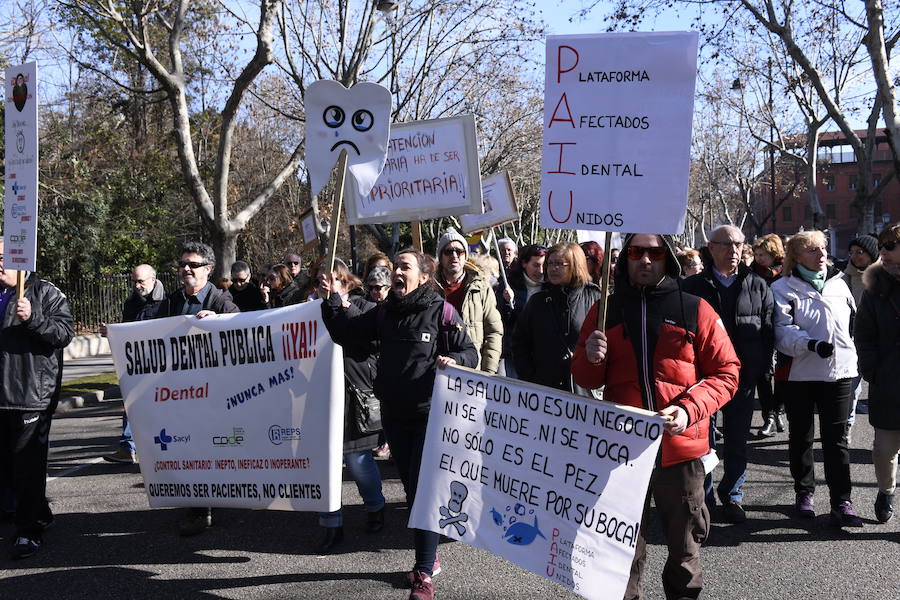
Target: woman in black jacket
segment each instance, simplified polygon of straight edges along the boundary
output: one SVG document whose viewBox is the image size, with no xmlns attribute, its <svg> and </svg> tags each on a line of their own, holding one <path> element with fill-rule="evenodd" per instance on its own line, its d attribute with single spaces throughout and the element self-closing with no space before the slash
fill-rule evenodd
<svg viewBox="0 0 900 600">
<path fill-rule="evenodd" d="M 344 307 L 338 294 L 332 293 L 322 306 L 324 323 L 337 344 L 379 341 L 380 347 L 374 390 L 381 402 L 382 424 L 410 506 L 414 503 L 436 370 L 452 364 L 474 367 L 478 364 L 478 354 L 467 333 L 461 318 L 434 287 L 434 260 L 413 249 L 405 249 L 396 254 L 389 296 L 385 303 L 363 314 L 354 315 Z M 434 532 L 415 529 L 414 536 L 416 558 L 414 568 L 407 575 L 414 597 L 430 598 L 433 594 L 432 575 L 439 570 L 436 551 L 440 535 Z"/>
<path fill-rule="evenodd" d="M 584 253 L 578 243 L 564 242 L 550 248 L 545 264 L 546 282 L 542 291 L 534 295 L 528 302 L 517 320 L 512 342 L 513 359 L 518 377 L 523 380 L 591 397 L 591 393 L 575 385 L 571 379 L 570 364 L 582 324 L 589 310 L 600 297 L 600 288 L 591 281 Z"/>
<path fill-rule="evenodd" d="M 873 460 L 879 490 L 874 504 L 875 516 L 882 524 L 892 518 L 894 510 L 894 498 L 900 441 L 900 388 L 897 384 L 897 374 L 900 369 L 900 222 L 886 229 L 879 235 L 878 244 L 882 262 L 871 266 L 863 273 L 864 288 L 855 321 L 855 337 L 860 371 L 869 385 L 869 422 L 874 427 Z"/>
<path fill-rule="evenodd" d="M 379 402 L 372 392 L 376 371 L 377 345 L 373 340 L 352 341 L 342 344 L 345 380 L 343 460 L 365 504 L 368 517 L 367 528 L 368 533 L 378 533 L 383 527 L 383 512 L 385 503 L 380 472 L 372 454 L 372 449 L 378 445 L 378 439 L 381 428 Z M 340 298 L 342 307 L 350 318 L 354 318 L 374 308 L 375 304 L 366 300 L 363 294 L 361 281 L 351 273 L 343 261 L 336 259 L 330 289 L 321 281 L 317 290 L 318 296 L 327 297 L 329 291 Z M 342 510 L 320 514 L 319 521 L 325 531 L 318 548 L 319 553 L 330 553 L 343 539 L 343 527 Z"/>
</svg>

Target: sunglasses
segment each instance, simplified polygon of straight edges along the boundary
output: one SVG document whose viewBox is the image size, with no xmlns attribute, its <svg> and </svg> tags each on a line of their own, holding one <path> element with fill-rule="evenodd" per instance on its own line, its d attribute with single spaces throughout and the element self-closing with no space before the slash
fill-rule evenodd
<svg viewBox="0 0 900 600">
<path fill-rule="evenodd" d="M 182 261 L 178 261 L 178 268 L 183 268 L 188 267 L 192 269 L 197 269 L 202 267 L 209 266 L 209 263 L 205 262 Z"/>
<path fill-rule="evenodd" d="M 300 262 L 298 261 L 288 261 L 284 264 L 287 265 L 300 265 Z"/>
<path fill-rule="evenodd" d="M 465 254 L 465 250 L 461 249 L 449 248 L 445 248 L 442 253 L 446 256 L 457 255 L 455 256 L 460 256 Z"/>
<path fill-rule="evenodd" d="M 627 249 L 627 257 L 632 260 L 640 260 L 643 256 L 646 253 L 650 260 L 654 261 L 663 260 L 666 255 L 666 247 L 651 247 L 629 246 Z"/>
<path fill-rule="evenodd" d="M 383 289 L 388 288 L 391 286 L 385 285 L 368 285 L 367 287 L 368 291 L 380 291 Z"/>
<path fill-rule="evenodd" d="M 878 247 L 879 251 L 884 250 L 890 252 L 895 249 L 897 245 L 897 241 L 893 240 L 890 240 L 879 244 Z"/>
<path fill-rule="evenodd" d="M 233 280 L 232 278 L 233 283 L 238 284 L 242 284 L 249 281 L 249 278 L 234 278 Z"/>
</svg>

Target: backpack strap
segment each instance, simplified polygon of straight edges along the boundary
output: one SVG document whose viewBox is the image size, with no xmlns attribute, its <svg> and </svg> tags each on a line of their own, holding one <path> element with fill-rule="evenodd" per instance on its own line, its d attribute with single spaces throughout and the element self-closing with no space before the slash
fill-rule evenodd
<svg viewBox="0 0 900 600">
<path fill-rule="evenodd" d="M 439 324 L 439 333 L 438 350 L 439 354 L 447 355 L 450 351 L 449 333 L 456 325 L 454 319 L 455 307 L 449 302 L 445 300 L 443 302 L 441 317 Z"/>
</svg>

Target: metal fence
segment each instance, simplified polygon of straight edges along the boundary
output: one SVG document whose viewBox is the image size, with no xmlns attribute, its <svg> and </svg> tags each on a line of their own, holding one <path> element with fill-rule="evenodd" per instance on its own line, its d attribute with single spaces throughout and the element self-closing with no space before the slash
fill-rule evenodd
<svg viewBox="0 0 900 600">
<path fill-rule="evenodd" d="M 60 288 L 67 297 L 75 319 L 76 335 L 97 332 L 102 323 L 116 323 L 121 321 L 123 303 L 133 290 L 130 274 L 96 275 L 90 278 L 70 278 L 59 276 L 48 276 L 44 277 Z M 175 288 L 175 274 L 170 272 L 160 272 L 157 276 L 167 291 Z"/>
</svg>

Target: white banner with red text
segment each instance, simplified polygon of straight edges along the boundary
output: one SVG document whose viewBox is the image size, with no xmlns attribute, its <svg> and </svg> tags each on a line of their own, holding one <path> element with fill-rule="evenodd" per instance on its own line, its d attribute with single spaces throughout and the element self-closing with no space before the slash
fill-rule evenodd
<svg viewBox="0 0 900 600">
<path fill-rule="evenodd" d="M 600 401 L 593 401 L 553 389 L 451 366 L 436 376 L 417 493 L 408 526 L 437 532 L 490 552 L 591 599 L 623 597 L 638 536 L 646 492 L 663 431 L 663 420 L 654 414 Z"/>
<path fill-rule="evenodd" d="M 340 508 L 344 381 L 342 352 L 331 339 L 321 317 L 320 301 L 277 309 L 206 317 L 184 316 L 108 326 L 109 338 L 150 506 L 204 506 L 305 511 L 331 511 Z"/>
</svg>

